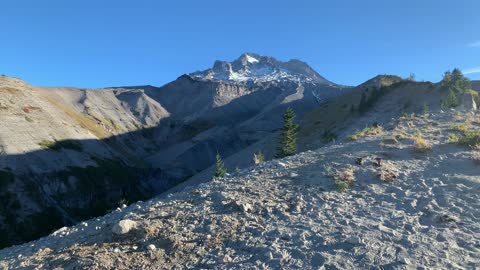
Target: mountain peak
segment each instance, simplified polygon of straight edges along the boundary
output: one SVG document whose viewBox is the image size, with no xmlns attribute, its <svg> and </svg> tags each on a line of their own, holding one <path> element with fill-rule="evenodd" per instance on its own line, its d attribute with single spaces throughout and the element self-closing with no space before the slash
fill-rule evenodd
<svg viewBox="0 0 480 270">
<path fill-rule="evenodd" d="M 235 60 L 231 62 L 217 60 L 211 69 L 191 73 L 190 75 L 194 77 L 210 80 L 233 81 L 288 81 L 307 82 L 323 84 L 333 84 L 321 76 L 306 63 L 296 59 L 283 62 L 269 56 L 264 56 L 254 53 L 243 53 Z"/>
</svg>

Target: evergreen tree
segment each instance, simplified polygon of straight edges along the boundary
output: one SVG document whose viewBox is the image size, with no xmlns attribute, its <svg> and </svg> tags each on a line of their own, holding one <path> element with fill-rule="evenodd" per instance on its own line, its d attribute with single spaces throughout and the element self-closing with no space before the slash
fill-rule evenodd
<svg viewBox="0 0 480 270">
<path fill-rule="evenodd" d="M 363 113 L 368 110 L 367 98 L 366 97 L 366 92 L 362 92 L 361 97 L 360 103 L 359 104 L 358 109 L 360 113 Z"/>
<path fill-rule="evenodd" d="M 223 177 L 226 175 L 227 171 L 224 165 L 224 163 L 222 159 L 220 154 L 217 151 L 216 157 L 215 170 L 214 177 Z"/>
<path fill-rule="evenodd" d="M 296 141 L 298 126 L 294 122 L 295 115 L 294 111 L 290 108 L 288 108 L 283 115 L 284 125 L 282 129 L 279 147 L 278 146 L 276 157 L 281 158 L 295 154 L 297 150 Z"/>
<path fill-rule="evenodd" d="M 462 93 L 466 91 L 471 88 L 471 84 L 470 82 L 462 73 L 458 68 L 456 68 L 452 70 L 454 71 L 448 71 L 444 73 L 443 78 L 441 83 L 443 88 L 448 91 L 452 90 L 456 93 Z"/>
<path fill-rule="evenodd" d="M 451 108 L 459 106 L 461 103 L 456 94 L 454 90 L 450 89 L 448 93 L 447 99 L 442 102 L 442 107 L 445 108 Z"/>
</svg>

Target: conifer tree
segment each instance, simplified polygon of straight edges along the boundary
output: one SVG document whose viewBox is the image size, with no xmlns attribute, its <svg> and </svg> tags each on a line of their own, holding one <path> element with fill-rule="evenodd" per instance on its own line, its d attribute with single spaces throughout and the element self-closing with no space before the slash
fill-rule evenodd
<svg viewBox="0 0 480 270">
<path fill-rule="evenodd" d="M 280 141 L 276 156 L 277 158 L 281 158 L 295 154 L 297 150 L 296 141 L 298 126 L 294 122 L 295 115 L 294 111 L 290 108 L 288 108 L 283 115 L 284 125 L 282 129 Z"/>
<path fill-rule="evenodd" d="M 461 102 L 458 98 L 454 90 L 450 89 L 447 96 L 446 100 L 443 101 L 441 105 L 442 105 L 443 108 L 453 108 L 458 106 L 462 103 Z"/>
<path fill-rule="evenodd" d="M 224 163 L 222 159 L 220 154 L 217 151 L 216 157 L 215 170 L 214 177 L 223 177 L 226 175 L 227 171 L 224 165 Z"/>
<path fill-rule="evenodd" d="M 462 73 L 458 68 L 456 68 L 452 70 L 454 71 L 448 71 L 444 73 L 443 78 L 441 82 L 442 87 L 446 90 L 448 91 L 452 90 L 456 93 L 462 93 L 466 91 L 471 88 L 471 84 L 470 82 Z"/>
</svg>

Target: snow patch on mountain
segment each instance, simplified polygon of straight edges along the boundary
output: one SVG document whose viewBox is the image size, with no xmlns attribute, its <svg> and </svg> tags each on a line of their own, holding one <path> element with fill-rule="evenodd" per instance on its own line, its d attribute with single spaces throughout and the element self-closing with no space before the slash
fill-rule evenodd
<svg viewBox="0 0 480 270">
<path fill-rule="evenodd" d="M 255 63 L 259 62 L 259 60 L 247 54 L 246 53 L 246 58 L 249 63 Z"/>
<path fill-rule="evenodd" d="M 291 60 L 287 62 L 283 62 L 271 57 L 250 53 L 245 53 L 235 60 L 231 62 L 221 61 L 216 61 L 213 68 L 202 71 L 198 71 L 190 74 L 191 76 L 202 79 L 240 82 L 251 81 L 257 82 L 278 81 L 284 81 L 305 82 L 334 85 L 321 76 L 305 63 L 298 60 Z"/>
</svg>

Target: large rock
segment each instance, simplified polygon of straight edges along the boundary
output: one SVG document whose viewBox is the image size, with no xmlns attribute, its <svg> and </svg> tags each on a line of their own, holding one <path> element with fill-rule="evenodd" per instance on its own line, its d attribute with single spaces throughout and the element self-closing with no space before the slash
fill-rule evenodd
<svg viewBox="0 0 480 270">
<path fill-rule="evenodd" d="M 465 93 L 462 98 L 462 101 L 461 110 L 468 112 L 475 111 L 477 110 L 477 105 L 474 99 L 473 95 L 472 95 L 469 93 Z"/>
<path fill-rule="evenodd" d="M 138 223 L 132 220 L 127 219 L 119 221 L 117 224 L 116 224 L 113 226 L 112 231 L 114 234 L 121 235 L 126 234 L 133 230 L 134 230 L 138 227 Z"/>
</svg>

